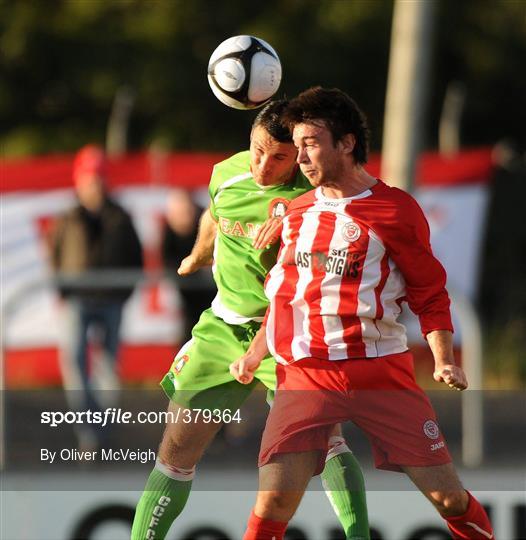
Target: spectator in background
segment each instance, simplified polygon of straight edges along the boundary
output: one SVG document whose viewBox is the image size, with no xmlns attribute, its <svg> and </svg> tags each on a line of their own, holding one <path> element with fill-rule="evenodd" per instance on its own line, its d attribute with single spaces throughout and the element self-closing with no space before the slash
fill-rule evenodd
<svg viewBox="0 0 526 540">
<path fill-rule="evenodd" d="M 103 406 L 109 406 L 94 391 L 92 382 L 96 372 L 101 378 L 102 387 L 117 390 L 119 385 L 115 373 L 115 364 L 119 346 L 119 337 L 123 308 L 134 289 L 133 277 L 125 271 L 140 270 L 143 262 L 141 245 L 130 215 L 109 196 L 105 183 L 106 173 L 106 159 L 103 150 L 99 146 L 89 145 L 81 149 L 75 157 L 73 168 L 73 178 L 78 203 L 57 221 L 52 240 L 52 263 L 58 278 L 57 284 L 59 292 L 64 301 L 62 338 L 60 361 L 63 379 L 70 407 L 79 410 L 102 410 Z M 80 446 L 84 448 L 97 447 L 102 443 L 101 433 L 86 428 L 78 432 Z M 88 346 L 96 335 L 100 353 L 97 363 L 88 361 Z"/>
<path fill-rule="evenodd" d="M 189 192 L 181 189 L 173 189 L 168 196 L 166 211 L 166 220 L 163 227 L 161 244 L 162 262 L 167 273 L 174 281 L 182 299 L 184 312 L 184 334 L 181 338 L 181 343 L 186 343 L 191 337 L 192 329 L 198 321 L 202 312 L 209 307 L 216 293 L 215 286 L 210 271 L 202 268 L 192 280 L 187 278 L 183 281 L 176 280 L 177 270 L 185 257 L 191 252 L 197 237 L 199 220 L 202 212 L 201 208 L 194 203 Z"/>
</svg>

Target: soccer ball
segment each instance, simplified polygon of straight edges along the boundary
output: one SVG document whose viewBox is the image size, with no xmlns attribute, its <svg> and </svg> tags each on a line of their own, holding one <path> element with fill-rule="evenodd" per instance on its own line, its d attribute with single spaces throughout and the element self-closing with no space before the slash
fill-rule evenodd
<svg viewBox="0 0 526 540">
<path fill-rule="evenodd" d="M 230 107 L 244 110 L 257 108 L 269 101 L 279 88 L 282 73 L 280 60 L 275 50 L 262 39 L 246 35 L 232 37 L 222 42 L 215 50 L 211 56 L 208 67 L 208 81 L 215 96 L 224 104 Z"/>
</svg>

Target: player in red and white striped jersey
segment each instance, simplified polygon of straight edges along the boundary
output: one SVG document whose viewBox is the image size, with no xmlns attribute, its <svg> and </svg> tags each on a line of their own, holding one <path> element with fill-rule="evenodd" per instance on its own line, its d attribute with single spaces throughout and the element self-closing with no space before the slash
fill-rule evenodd
<svg viewBox="0 0 526 540">
<path fill-rule="evenodd" d="M 278 384 L 274 405 L 267 421 L 260 452 L 260 491 L 243 540 L 280 540 L 311 476 L 321 471 L 331 426 L 350 419 L 370 436 L 377 468 L 405 472 L 445 519 L 454 539 L 493 539 L 491 522 L 479 502 L 463 488 L 456 474 L 430 402 L 415 381 L 411 354 L 408 350 L 404 326 L 396 321 L 404 300 L 419 317 L 422 330 L 435 359 L 434 379 L 462 391 L 468 386 L 463 370 L 455 364 L 452 347 L 452 329 L 444 269 L 432 253 L 429 241 L 429 229 L 420 207 L 409 194 L 389 186 L 368 174 L 363 166 L 367 158 L 367 130 L 365 118 L 353 100 L 341 91 L 311 88 L 292 100 L 285 115 L 298 150 L 298 164 L 316 189 L 296 199 L 290 206 L 283 223 L 282 244 L 277 263 L 267 278 L 266 291 L 270 304 L 263 330 L 254 340 L 249 351 L 230 367 L 238 381 L 248 383 L 268 347 L 276 359 Z"/>
<path fill-rule="evenodd" d="M 325 196 L 321 186 L 293 202 L 284 220 L 283 243 L 278 261 L 267 279 L 266 292 L 272 306 L 267 323 L 267 337 L 272 351 L 279 363 L 290 363 L 305 357 L 314 357 L 329 360 L 376 357 L 403 352 L 408 349 L 404 326 L 397 322 L 401 302 L 407 299 L 412 310 L 419 315 L 424 335 L 436 329 L 452 331 L 448 295 L 444 288 L 446 279 L 445 271 L 432 253 L 429 243 L 429 229 L 423 213 L 411 195 L 373 179 L 374 184 L 357 195 L 336 199 Z M 279 324 L 275 317 L 279 312 Z"/>
</svg>

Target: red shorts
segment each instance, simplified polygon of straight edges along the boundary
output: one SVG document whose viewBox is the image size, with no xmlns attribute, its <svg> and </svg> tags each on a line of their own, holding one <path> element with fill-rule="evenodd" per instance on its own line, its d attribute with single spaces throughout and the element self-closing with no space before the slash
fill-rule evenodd
<svg viewBox="0 0 526 540">
<path fill-rule="evenodd" d="M 286 366 L 277 364 L 277 388 L 275 398 L 268 417 L 262 440 L 259 461 L 260 467 L 268 463 L 275 454 L 320 450 L 320 459 L 315 474 L 319 474 L 323 469 L 328 447 L 328 441 L 333 425 L 350 420 L 365 432 L 371 441 L 376 468 L 401 472 L 401 466 L 431 466 L 449 463 L 451 459 L 445 442 L 436 422 L 436 415 L 429 400 L 414 378 L 413 359 L 410 352 L 376 358 L 333 361 L 307 358 Z"/>
</svg>

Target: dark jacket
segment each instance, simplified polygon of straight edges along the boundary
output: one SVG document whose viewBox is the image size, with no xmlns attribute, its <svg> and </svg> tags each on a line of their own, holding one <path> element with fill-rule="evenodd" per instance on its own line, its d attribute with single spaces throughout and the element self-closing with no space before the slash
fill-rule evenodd
<svg viewBox="0 0 526 540">
<path fill-rule="evenodd" d="M 143 264 L 142 249 L 130 216 L 125 210 L 110 198 L 106 198 L 101 211 L 94 215 L 79 204 L 61 217 L 57 223 L 52 243 L 52 258 L 53 266 L 59 277 L 67 279 L 67 284 L 59 280 L 58 287 L 62 296 L 71 296 L 92 300 L 125 301 L 132 293 L 134 286 L 129 277 L 123 270 L 141 270 Z M 90 272 L 112 270 L 122 274 L 122 283 L 111 278 L 111 286 L 87 287 L 74 281 L 86 278 L 86 272 Z M 107 282 L 104 274 L 100 274 L 99 283 Z"/>
<path fill-rule="evenodd" d="M 174 231 L 167 222 L 164 223 L 161 235 L 161 251 L 163 267 L 171 274 L 175 274 L 183 259 L 188 256 L 191 252 L 196 240 L 198 232 L 199 222 L 202 210 L 200 207 L 197 212 L 195 222 L 192 231 L 187 235 L 182 235 Z"/>
</svg>

